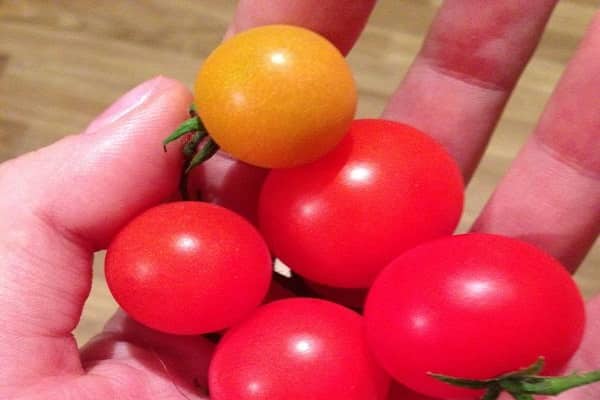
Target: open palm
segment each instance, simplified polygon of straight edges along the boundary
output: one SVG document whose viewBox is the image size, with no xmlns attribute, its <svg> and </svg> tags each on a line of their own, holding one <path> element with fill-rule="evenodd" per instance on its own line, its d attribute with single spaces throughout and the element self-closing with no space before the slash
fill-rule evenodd
<svg viewBox="0 0 600 400">
<path fill-rule="evenodd" d="M 0 165 L 0 397 L 2 399 L 200 399 L 213 345 L 202 337 L 178 337 L 154 332 L 117 313 L 101 334 L 80 350 L 72 335 L 90 288 L 93 251 L 104 248 L 115 233 L 137 213 L 168 198 L 176 191 L 180 162 L 177 152 L 163 153 L 157 143 L 183 120 L 192 96 L 181 84 L 166 78 L 155 78 L 133 90 L 89 125 L 81 135 L 67 137 L 51 146 Z M 419 54 L 382 116 L 414 125 L 438 139 L 457 160 L 467 180 L 472 175 L 507 100 L 538 41 L 556 1 L 552 0 L 488 2 L 483 8 L 478 1 L 447 0 L 441 8 Z M 474 225 L 473 230 L 503 234 L 528 240 L 549 252 L 574 271 L 598 235 L 600 224 L 600 153 L 597 148 L 600 131 L 599 101 L 600 83 L 600 17 L 596 18 L 558 85 L 538 125 Z M 373 1 L 335 0 L 278 1 L 242 0 L 228 34 L 266 23 L 294 23 L 322 33 L 344 52 L 348 52 L 361 32 L 373 5 Z M 204 195 L 249 213 L 265 172 L 218 155 L 195 175 Z M 588 328 L 584 342 L 570 369 L 600 369 L 600 297 L 588 304 Z M 563 400 L 581 400 L 600 397 L 599 384 L 563 394 Z"/>
</svg>

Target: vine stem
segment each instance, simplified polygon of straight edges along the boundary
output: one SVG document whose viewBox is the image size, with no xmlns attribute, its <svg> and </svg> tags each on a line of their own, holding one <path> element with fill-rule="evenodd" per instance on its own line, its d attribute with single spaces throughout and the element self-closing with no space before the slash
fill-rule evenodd
<svg viewBox="0 0 600 400">
<path fill-rule="evenodd" d="M 481 400 L 496 400 L 499 396 L 502 390 L 499 386 L 495 385 L 493 385 L 488 388 L 483 396 Z"/>
<path fill-rule="evenodd" d="M 544 395 L 557 395 L 573 388 L 578 387 L 597 382 L 600 382 L 600 369 L 585 373 L 578 373 L 564 376 L 552 377 L 527 377 L 519 384 L 524 392 L 528 393 Z"/>
<path fill-rule="evenodd" d="M 593 383 L 600 382 L 600 370 L 591 371 L 586 373 L 576 373 L 564 376 L 539 376 L 538 373 L 542 371 L 544 363 L 541 356 L 536 362 L 525 368 L 505 374 L 489 379 L 467 379 L 431 373 L 429 375 L 443 382 L 456 386 L 474 389 L 485 389 L 486 391 L 481 400 L 496 400 L 503 391 L 507 392 L 516 400 L 533 400 L 533 395 L 554 396 L 571 389 Z"/>
<path fill-rule="evenodd" d="M 534 400 L 533 396 L 531 394 L 523 393 L 515 393 L 509 392 L 510 395 L 516 400 Z"/>
<path fill-rule="evenodd" d="M 188 176 L 192 169 L 201 164 L 213 156 L 219 149 L 219 145 L 211 138 L 198 114 L 193 104 L 189 108 L 190 118 L 182 123 L 167 137 L 163 141 L 163 145 L 164 151 L 167 151 L 167 145 L 172 142 L 187 136 L 189 139 L 184 145 L 182 149 L 184 160 L 179 181 L 179 190 L 182 200 L 192 200 L 188 190 L 188 185 L 189 181 Z M 205 142 L 198 151 L 198 146 L 204 140 Z"/>
<path fill-rule="evenodd" d="M 190 162 L 186 160 L 181 170 L 181 172 L 179 182 L 179 190 L 181 197 L 183 201 L 187 201 L 191 199 L 190 198 L 188 190 L 188 174 L 186 173 L 188 164 Z"/>
</svg>

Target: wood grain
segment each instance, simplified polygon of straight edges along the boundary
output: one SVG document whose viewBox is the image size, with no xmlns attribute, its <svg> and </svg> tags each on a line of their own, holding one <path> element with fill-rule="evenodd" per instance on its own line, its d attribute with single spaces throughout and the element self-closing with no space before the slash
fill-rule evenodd
<svg viewBox="0 0 600 400">
<path fill-rule="evenodd" d="M 0 162 L 46 145 L 66 135 L 80 131 L 92 118 L 121 94 L 141 81 L 158 74 L 171 76 L 191 85 L 196 71 L 202 60 L 220 40 L 235 8 L 235 1 L 183 0 L 168 2 L 159 0 L 98 2 L 93 0 L 62 1 L 0 0 Z M 464 230 L 473 220 L 533 127 L 562 71 L 577 45 L 598 4 L 597 0 L 566 0 L 559 3 L 541 43 L 509 102 L 479 169 L 468 189 L 466 211 L 460 227 Z M 377 116 L 418 50 L 439 2 L 420 0 L 381 0 L 356 47 L 348 57 L 359 85 L 360 101 L 358 117 Z M 102 271 L 102 253 L 96 259 L 93 289 L 75 336 L 82 342 L 98 331 L 116 307 L 105 286 Z M 600 291 L 600 247 L 596 245 L 575 277 L 586 296 Z"/>
</svg>

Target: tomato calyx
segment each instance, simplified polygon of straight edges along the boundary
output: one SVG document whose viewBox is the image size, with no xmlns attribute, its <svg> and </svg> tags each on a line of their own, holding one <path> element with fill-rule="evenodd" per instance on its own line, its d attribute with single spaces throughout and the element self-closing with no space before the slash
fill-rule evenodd
<svg viewBox="0 0 600 400">
<path fill-rule="evenodd" d="M 163 141 L 163 148 L 166 153 L 168 144 L 187 135 L 188 139 L 182 149 L 184 160 L 180 180 L 179 188 L 181 195 L 184 200 L 188 200 L 190 196 L 187 189 L 187 178 L 192 169 L 201 164 L 213 156 L 219 149 L 219 145 L 211 138 L 202 121 L 196 111 L 194 105 L 191 105 L 189 109 L 190 118 L 185 121 L 165 139 Z M 202 146 L 199 145 L 204 142 Z"/>
<path fill-rule="evenodd" d="M 541 356 L 536 362 L 525 368 L 516 371 L 501 375 L 495 378 L 478 380 L 454 377 L 441 374 L 429 373 L 429 375 L 441 381 L 452 385 L 474 389 L 484 389 L 486 390 L 481 400 L 496 400 L 503 391 L 507 392 L 516 400 L 533 400 L 533 395 L 537 395 L 554 396 L 573 388 L 597 382 L 600 382 L 600 370 L 591 371 L 584 373 L 575 373 L 563 376 L 541 376 L 537 375 L 542 369 L 544 365 L 544 361 Z"/>
</svg>

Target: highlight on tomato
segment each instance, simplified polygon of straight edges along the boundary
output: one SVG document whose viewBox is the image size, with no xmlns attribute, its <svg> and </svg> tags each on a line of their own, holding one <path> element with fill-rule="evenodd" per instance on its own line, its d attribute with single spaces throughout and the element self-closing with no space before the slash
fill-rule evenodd
<svg viewBox="0 0 600 400">
<path fill-rule="evenodd" d="M 451 234 L 459 221 L 463 204 L 463 180 L 457 164 L 441 145 L 425 134 L 410 126 L 380 119 L 354 120 L 348 133 L 336 148 L 316 162 L 297 167 L 270 171 L 264 183 L 259 200 L 259 226 L 273 253 L 296 273 L 309 280 L 328 286 L 346 288 L 368 288 L 379 271 L 401 253 L 423 242 Z"/>
<path fill-rule="evenodd" d="M 115 300 L 134 319 L 147 326 L 164 332 L 176 334 L 200 334 L 219 331 L 240 321 L 262 302 L 270 285 L 272 269 L 270 253 L 264 241 L 256 229 L 242 217 L 220 206 L 198 202 L 174 202 L 153 207 L 130 221 L 116 236 L 108 247 L 105 262 L 106 280 Z"/>
</svg>

